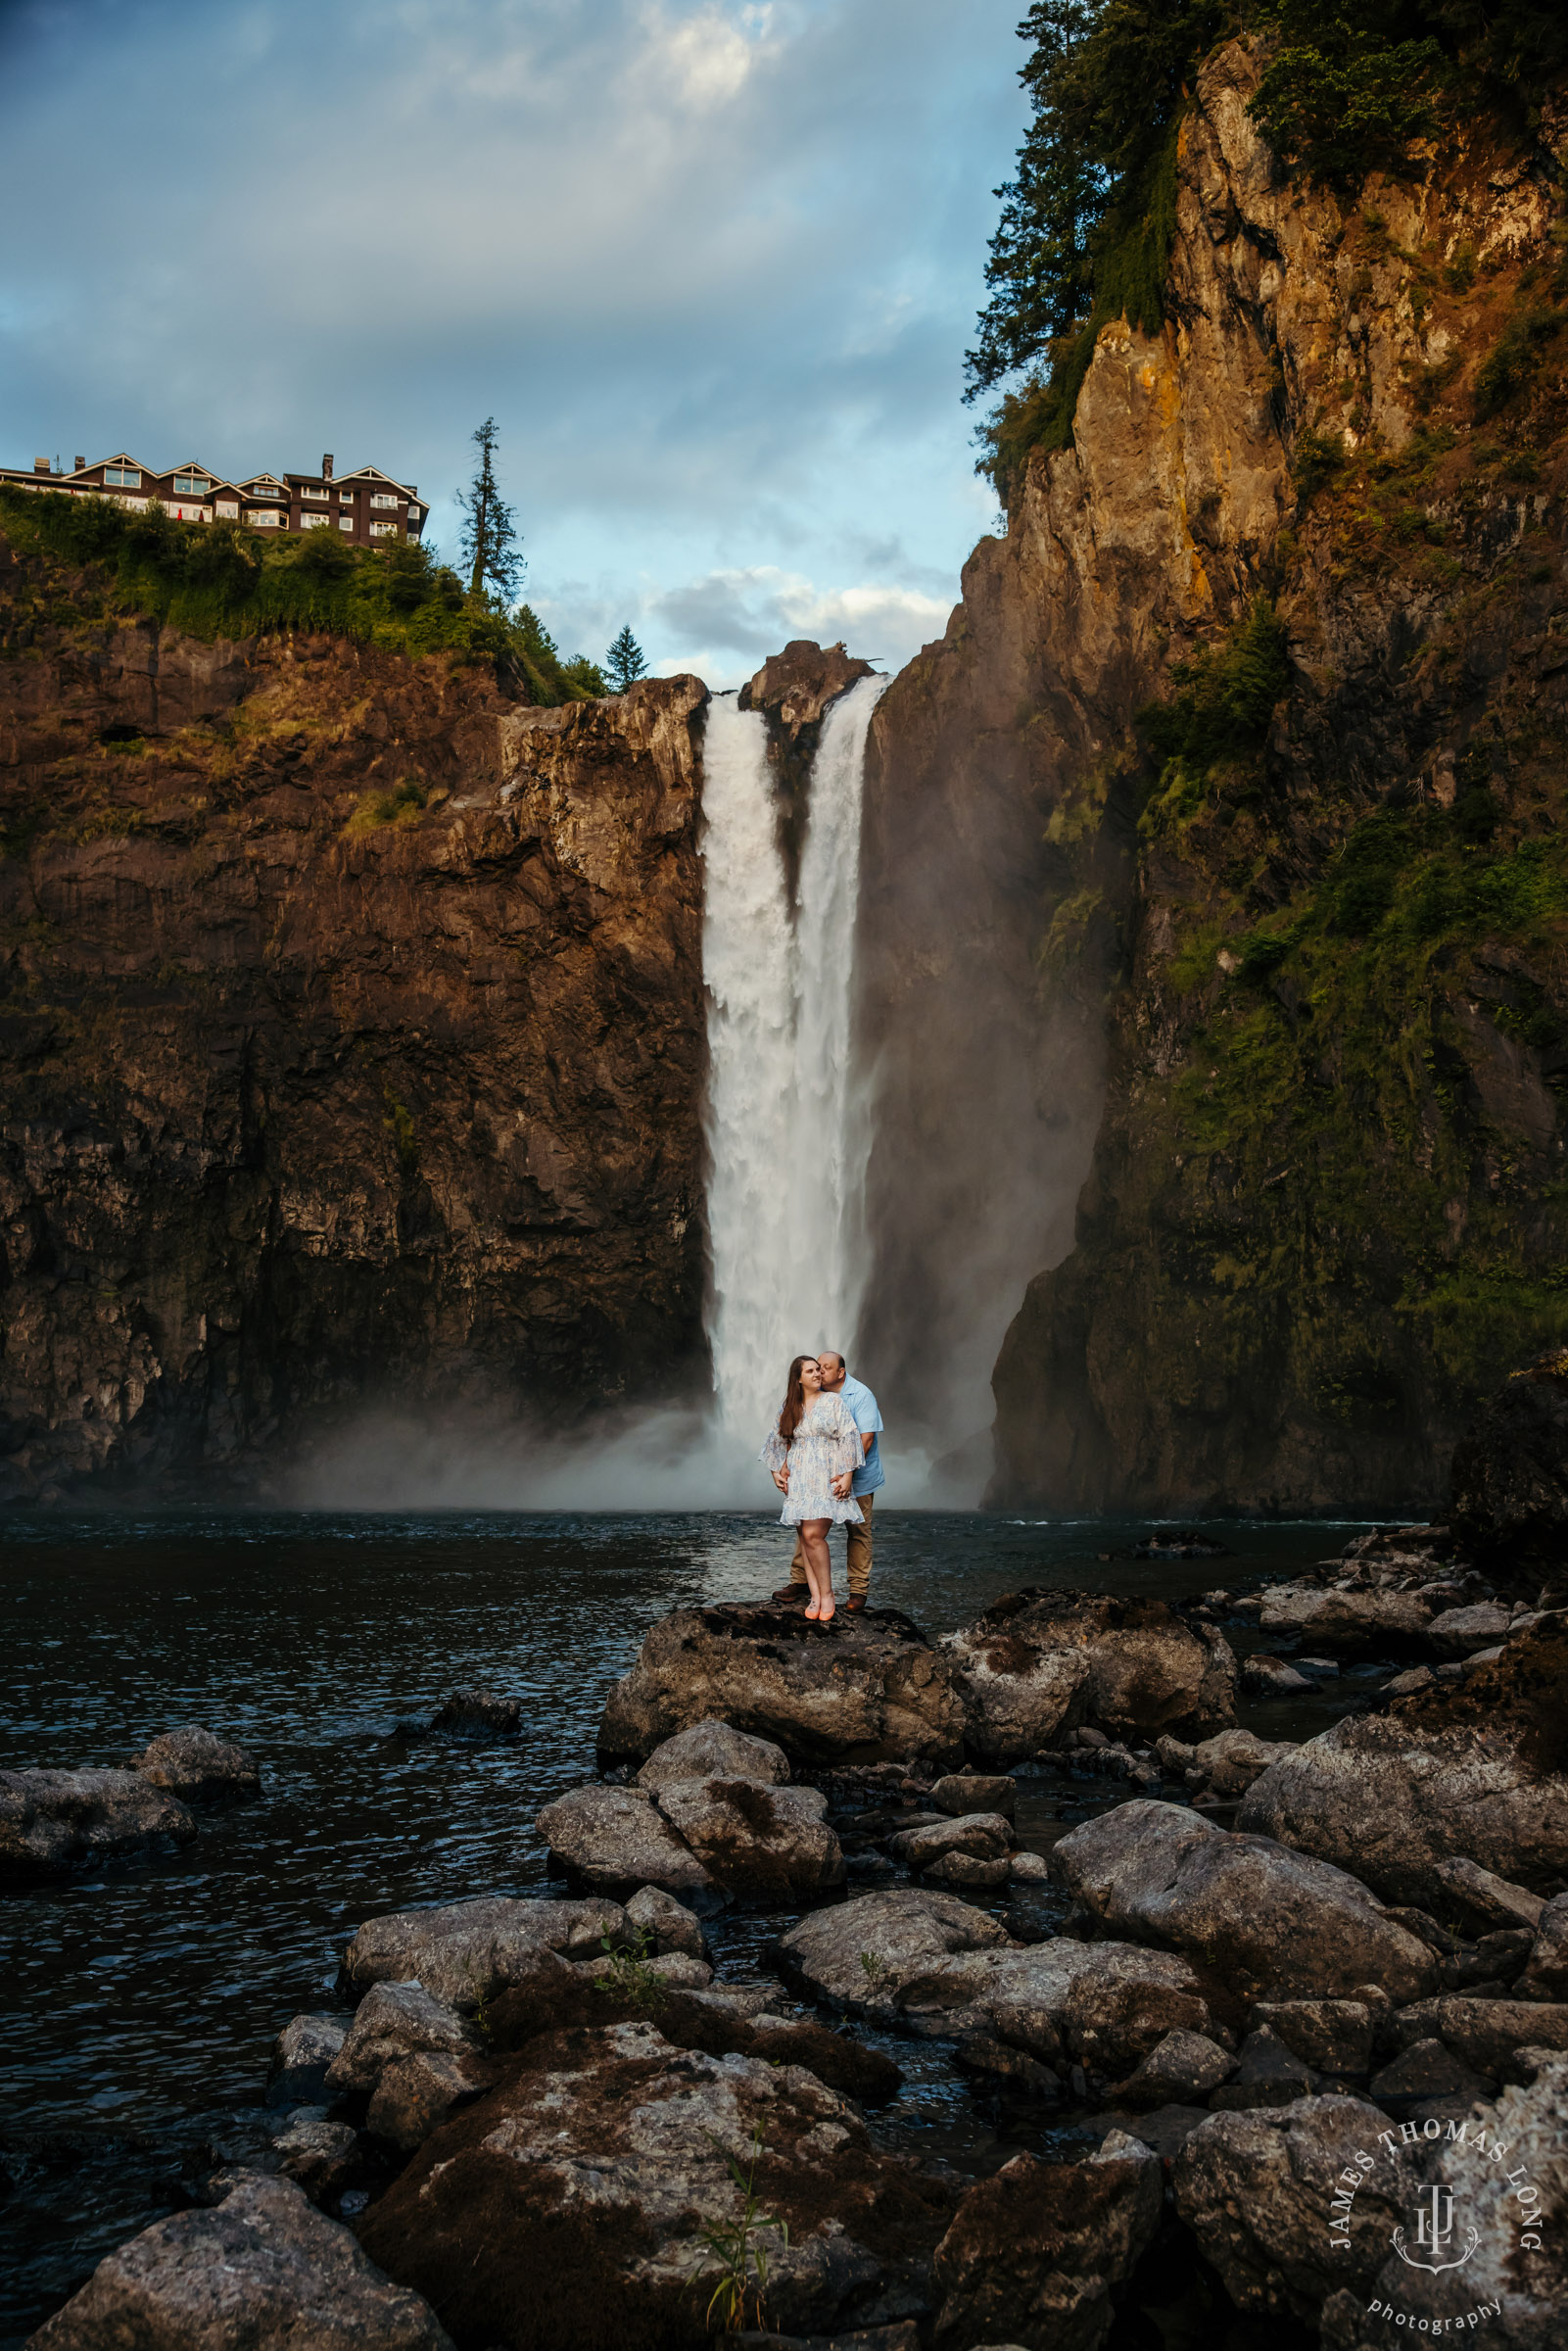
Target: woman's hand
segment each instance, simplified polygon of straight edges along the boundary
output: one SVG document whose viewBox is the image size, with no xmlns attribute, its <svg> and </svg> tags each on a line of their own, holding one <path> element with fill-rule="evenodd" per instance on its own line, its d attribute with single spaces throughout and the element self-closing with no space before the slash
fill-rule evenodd
<svg viewBox="0 0 1568 2351">
<path fill-rule="evenodd" d="M 774 1482 L 778 1490 L 787 1497 L 788 1485 L 788 1474 L 786 1469 L 783 1470 L 776 1470 L 772 1473 Z"/>
<path fill-rule="evenodd" d="M 843 1472 L 832 1479 L 832 1491 L 840 1500 L 849 1498 L 853 1472 Z"/>
</svg>

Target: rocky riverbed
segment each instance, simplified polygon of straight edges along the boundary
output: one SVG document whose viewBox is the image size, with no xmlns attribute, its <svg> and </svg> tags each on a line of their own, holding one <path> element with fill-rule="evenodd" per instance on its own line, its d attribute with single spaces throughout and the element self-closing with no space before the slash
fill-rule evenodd
<svg viewBox="0 0 1568 2351">
<path fill-rule="evenodd" d="M 367 1915 L 337 1949 L 331 1996 L 278 2025 L 258 2105 L 187 2164 L 168 2214 L 111 2254 L 34 2338 L 39 2345 L 228 2345 L 240 2309 L 256 2344 L 694 2345 L 725 2320 L 756 2346 L 855 2342 L 858 2351 L 1215 2343 L 1379 2343 L 1400 2310 L 1412 2327 L 1486 2308 L 1496 2342 L 1551 2341 L 1568 2186 L 1559 2117 L 1568 2084 L 1568 1789 L 1558 1724 L 1568 1624 L 1550 1577 L 1529 1594 L 1478 1573 L 1442 1528 L 1383 1529 L 1251 1591 L 1214 1586 L 1186 1600 L 1025 1585 L 941 1637 L 893 1607 L 816 1633 L 793 1607 L 703 1599 L 654 1619 L 627 1672 L 602 1688 L 598 1770 L 536 1806 L 554 1883 Z M 143 1750 L 126 1799 L 233 1801 L 255 1793 L 255 1757 L 193 1731 Z M 45 1850 L 53 1821 L 87 1835 L 59 1770 L 5 1774 L 0 1855 L 32 1885 L 73 1856 Z M 942 2079 L 990 2121 L 959 2160 L 897 2123 L 907 2082 Z M 480 1751 L 522 1736 L 517 1711 L 478 1682 L 430 1710 L 425 1734 Z M 1453 2276 L 1400 2255 L 1436 2189 L 1476 2242 Z"/>
</svg>

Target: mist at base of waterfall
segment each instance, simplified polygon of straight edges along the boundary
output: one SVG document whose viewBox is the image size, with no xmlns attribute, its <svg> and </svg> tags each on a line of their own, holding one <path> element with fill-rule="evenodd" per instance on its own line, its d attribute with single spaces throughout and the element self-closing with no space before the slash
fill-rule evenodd
<svg viewBox="0 0 1568 2351">
<path fill-rule="evenodd" d="M 777 1516 L 780 1502 L 759 1457 L 767 1423 L 741 1438 L 711 1409 L 670 1404 L 607 1409 L 566 1432 L 518 1415 L 386 1409 L 363 1414 L 318 1438 L 279 1480 L 278 1501 L 296 1509 L 373 1511 L 416 1510 L 646 1512 L 756 1511 Z M 981 1431 L 958 1456 L 940 1460 L 884 1438 L 880 1452 L 886 1478 L 878 1505 L 904 1510 L 971 1511 L 976 1508 L 992 1463 L 989 1431 Z"/>
</svg>

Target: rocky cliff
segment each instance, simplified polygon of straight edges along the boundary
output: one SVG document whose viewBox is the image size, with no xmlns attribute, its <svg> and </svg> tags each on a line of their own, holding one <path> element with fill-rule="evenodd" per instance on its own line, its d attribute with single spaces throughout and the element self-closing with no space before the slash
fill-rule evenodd
<svg viewBox="0 0 1568 2351">
<path fill-rule="evenodd" d="M 1207 63 L 1181 128 L 1167 325 L 1158 337 L 1107 326 L 1078 400 L 1073 447 L 1031 458 L 1002 538 L 975 551 L 949 632 L 891 689 L 879 713 L 877 984 L 921 1005 L 920 1042 L 885 1081 L 924 1159 L 905 1195 L 985 1223 L 1032 1168 L 1042 1239 L 1094 1101 L 1070 1009 L 1103 1005 L 1110 1066 L 1071 1253 L 1031 1284 L 997 1362 L 998 1501 L 1054 1508 L 1380 1509 L 1441 1494 L 1451 1443 L 1477 1394 L 1562 1330 L 1565 1200 L 1560 1080 L 1568 1072 L 1568 864 L 1564 864 L 1563 307 L 1558 171 L 1566 115 L 1548 101 L 1533 132 L 1477 109 L 1417 172 L 1344 195 L 1283 178 L 1246 113 L 1260 52 L 1238 41 Z M 989 1080 L 986 1025 L 971 1050 L 967 1095 L 930 1080 L 965 1057 L 964 1003 L 985 942 L 1015 1000 L 1038 1005 L 1004 1090 Z M 897 879 L 915 833 L 942 836 L 920 925 Z M 887 1158 L 881 1164 L 884 1298 L 899 1263 Z M 987 915 L 978 865 L 1005 879 Z"/>
<path fill-rule="evenodd" d="M 699 1362 L 703 1247 L 699 1156 L 702 1034 L 694 730 L 707 696 L 698 680 L 644 681 L 621 698 L 539 710 L 505 700 L 483 671 L 298 635 L 213 646 L 111 616 L 93 575 L 0 548 L 0 1036 L 5 1105 L 0 1143 L 0 1497 L 49 1496 L 87 1476 L 168 1490 L 249 1477 L 364 1400 L 524 1402 L 556 1414 Z"/>
</svg>

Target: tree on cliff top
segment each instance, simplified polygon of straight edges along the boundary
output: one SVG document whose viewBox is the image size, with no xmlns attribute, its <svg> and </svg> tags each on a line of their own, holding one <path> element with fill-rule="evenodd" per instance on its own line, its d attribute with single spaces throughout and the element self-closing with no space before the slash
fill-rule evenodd
<svg viewBox="0 0 1568 2351">
<path fill-rule="evenodd" d="M 501 498 L 495 468 L 495 454 L 499 432 L 492 416 L 470 436 L 481 452 L 468 489 L 456 492 L 457 503 L 465 517 L 460 542 L 461 560 L 469 572 L 469 593 L 476 596 L 490 588 L 508 606 L 517 594 L 526 565 L 518 548 L 512 509 Z"/>
<path fill-rule="evenodd" d="M 606 652 L 603 666 L 615 694 L 624 693 L 629 686 L 647 672 L 646 659 L 628 623 L 623 628 Z"/>
</svg>

